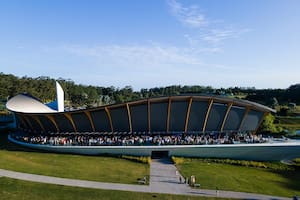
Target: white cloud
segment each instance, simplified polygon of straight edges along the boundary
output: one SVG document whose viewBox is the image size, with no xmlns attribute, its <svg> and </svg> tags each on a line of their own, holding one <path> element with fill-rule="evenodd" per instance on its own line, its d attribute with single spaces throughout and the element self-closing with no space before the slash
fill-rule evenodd
<svg viewBox="0 0 300 200">
<path fill-rule="evenodd" d="M 204 14 L 202 14 L 198 6 L 194 5 L 187 7 L 185 7 L 181 4 L 175 0 L 169 0 L 167 1 L 171 12 L 181 23 L 187 26 L 194 28 L 199 28 L 205 26 L 209 24 L 209 22 L 206 18 Z"/>
<path fill-rule="evenodd" d="M 106 63 L 110 65 L 117 66 L 133 66 L 131 67 L 140 66 L 167 66 L 190 65 L 197 65 L 202 63 L 200 57 L 195 54 L 198 52 L 193 52 L 193 50 L 189 48 L 180 48 L 173 46 L 164 46 L 157 44 L 150 45 L 129 45 L 125 46 L 117 45 L 101 45 L 89 47 L 84 47 L 76 45 L 67 45 L 62 48 L 69 53 L 75 54 L 81 56 L 85 56 L 93 58 L 102 63 Z"/>
<path fill-rule="evenodd" d="M 209 32 L 208 33 L 204 33 L 201 35 L 200 36 L 203 40 L 208 42 L 210 43 L 217 44 L 225 40 L 230 39 L 236 38 L 240 37 L 240 35 L 249 31 L 251 30 L 249 29 L 243 29 L 239 30 L 231 28 L 227 28 L 229 29 L 215 29 L 209 30 Z"/>
<path fill-rule="evenodd" d="M 229 39 L 238 38 L 242 34 L 250 31 L 250 29 L 241 28 L 235 28 L 234 26 L 226 24 L 225 20 L 215 19 L 209 19 L 200 9 L 198 5 L 185 6 L 175 0 L 167 0 L 169 7 L 170 11 L 182 25 L 192 28 L 185 30 L 190 33 L 183 35 L 187 40 L 191 46 L 200 46 L 204 49 L 210 50 L 210 52 L 218 52 L 223 50 L 219 47 L 215 47 L 220 45 L 224 41 Z M 213 47 L 209 46 L 213 44 Z"/>
<path fill-rule="evenodd" d="M 251 73 L 252 69 L 242 69 L 236 66 L 228 66 L 216 63 L 207 63 L 201 59 L 204 50 L 197 51 L 192 48 L 182 48 L 171 46 L 165 46 L 157 44 L 150 44 L 148 45 L 103 45 L 91 46 L 67 45 L 60 47 L 60 51 L 66 53 L 79 60 L 85 60 L 89 65 L 88 70 L 81 69 L 83 72 L 70 75 L 80 82 L 85 82 L 81 79 L 90 80 L 95 80 L 99 82 L 90 82 L 90 84 L 100 84 L 108 85 L 112 84 L 121 87 L 125 85 L 131 85 L 135 88 L 144 87 L 150 87 L 177 84 L 199 84 L 201 85 L 214 84 L 222 79 L 216 77 L 217 74 L 223 78 L 229 74 L 243 73 L 247 72 Z"/>
<path fill-rule="evenodd" d="M 242 69 L 236 66 L 227 66 L 214 61 L 210 62 L 206 61 L 206 55 L 222 52 L 221 44 L 226 40 L 239 37 L 246 29 L 239 30 L 216 20 L 209 20 L 201 11 L 199 7 L 195 5 L 187 6 L 183 5 L 175 0 L 168 0 L 169 7 L 172 14 L 184 27 L 188 27 L 184 36 L 188 44 L 184 46 L 168 45 L 152 42 L 148 43 L 120 45 L 120 44 L 102 44 L 90 46 L 84 45 L 65 45 L 57 47 L 43 47 L 42 49 L 49 54 L 55 54 L 64 55 L 65 63 L 58 65 L 52 62 L 53 66 L 57 66 L 66 70 L 71 77 L 80 82 L 91 81 L 90 84 L 123 86 L 128 85 L 135 87 L 149 87 L 172 84 L 205 84 L 210 83 L 215 85 L 223 79 L 226 73 L 231 81 L 235 73 L 243 73 L 251 71 L 250 69 Z M 72 70 L 73 67 L 78 70 Z"/>
</svg>

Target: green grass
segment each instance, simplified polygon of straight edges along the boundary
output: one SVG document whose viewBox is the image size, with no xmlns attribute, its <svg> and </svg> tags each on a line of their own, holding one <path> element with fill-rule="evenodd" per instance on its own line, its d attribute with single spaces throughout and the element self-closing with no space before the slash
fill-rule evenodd
<svg viewBox="0 0 300 200">
<path fill-rule="evenodd" d="M 300 165 L 300 158 L 298 158 L 294 159 L 294 161 L 295 163 L 299 163 Z"/>
<path fill-rule="evenodd" d="M 149 176 L 150 171 L 149 164 L 135 162 L 135 161 L 112 157 L 94 156 L 73 155 L 69 154 L 45 153 L 32 151 L 15 145 L 7 141 L 7 133 L 0 133 L 0 168 L 9 170 L 44 175 L 67 178 L 98 181 L 107 182 L 122 183 L 137 184 L 137 179 L 143 178 L 145 175 Z"/>
<path fill-rule="evenodd" d="M 300 130 L 300 118 L 292 117 L 284 117 L 280 116 L 282 117 L 276 117 L 276 121 L 277 119 L 279 123 L 277 124 L 280 126 L 291 131 Z"/>
<path fill-rule="evenodd" d="M 134 200 L 151 200 L 155 199 L 164 200 L 194 200 L 198 199 L 207 200 L 213 200 L 217 198 L 199 197 L 176 195 L 162 194 L 148 193 L 128 192 L 124 191 L 102 190 L 94 189 L 90 189 L 75 187 L 53 185 L 41 183 L 37 183 L 25 181 L 16 180 L 8 178 L 0 177 L 0 192 L 1 200 L 41 200 L 39 199 L 48 200 L 62 200 L 60 199 L 69 200 L 109 200 L 129 199 Z"/>
<path fill-rule="evenodd" d="M 236 191 L 266 194 L 271 195 L 291 197 L 296 194 L 300 195 L 300 172 L 299 168 L 292 170 L 280 170 L 257 168 L 233 165 L 221 163 L 211 163 L 198 159 L 184 159 L 181 163 L 177 165 L 181 173 L 186 177 L 193 175 L 197 176 L 196 177 L 196 182 L 200 183 L 202 188 L 211 189 L 215 189 Z"/>
<path fill-rule="evenodd" d="M 280 122 L 282 124 L 299 125 L 300 125 L 300 118 L 292 117 L 277 117 L 277 118 Z"/>
<path fill-rule="evenodd" d="M 299 115 L 300 113 L 300 106 L 298 106 L 300 105 L 296 106 L 296 110 L 293 112 L 297 115 Z"/>
<path fill-rule="evenodd" d="M 300 167 L 300 158 L 297 158 L 292 161 L 296 164 L 295 165 Z"/>
<path fill-rule="evenodd" d="M 286 165 L 280 162 L 265 162 L 259 161 L 239 160 L 228 159 L 214 158 L 198 158 L 197 160 L 206 163 L 217 163 L 234 165 L 239 166 L 247 167 L 260 168 L 269 169 L 277 171 L 281 170 L 282 171 L 293 170 L 295 169 L 294 166 Z M 187 162 L 191 162 L 195 160 L 196 159 L 194 158 L 190 158 L 176 157 L 172 156 L 172 161 L 177 165 Z M 298 159 L 295 159 L 294 162 L 297 162 Z"/>
<path fill-rule="evenodd" d="M 137 179 L 149 174 L 149 165 L 118 158 L 106 157 L 87 156 L 63 154 L 28 152 L 12 151 L 0 150 L 0 168 L 5 169 L 22 172 L 37 174 L 60 177 L 78 179 L 98 181 L 137 184 Z"/>
</svg>

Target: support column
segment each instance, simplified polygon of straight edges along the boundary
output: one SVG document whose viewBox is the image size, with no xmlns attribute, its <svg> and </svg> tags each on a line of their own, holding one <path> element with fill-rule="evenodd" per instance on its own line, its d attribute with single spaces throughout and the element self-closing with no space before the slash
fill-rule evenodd
<svg viewBox="0 0 300 200">
<path fill-rule="evenodd" d="M 167 122 L 166 127 L 167 125 L 166 130 L 167 134 L 169 131 L 170 117 L 171 112 L 170 114 L 171 110 L 171 97 L 169 97 L 168 102 L 168 109 L 167 118 Z"/>
<path fill-rule="evenodd" d="M 33 115 L 32 117 L 39 125 L 43 131 L 44 133 L 45 131 L 45 129 L 38 116 Z"/>
<path fill-rule="evenodd" d="M 189 100 L 188 107 L 186 116 L 185 125 L 184 132 L 186 133 L 187 132 L 189 119 L 191 106 L 192 104 L 192 100 L 193 100 L 191 96 Z"/>
<path fill-rule="evenodd" d="M 58 133 L 59 132 L 60 132 L 59 128 L 53 116 L 51 115 L 46 115 L 47 118 L 52 122 L 55 127 Z"/>
<path fill-rule="evenodd" d="M 150 120 L 151 115 L 150 102 L 149 98 L 147 101 L 147 105 L 148 119 L 148 133 L 152 132 L 151 131 L 151 118 Z"/>
<path fill-rule="evenodd" d="M 111 132 L 115 131 L 113 129 L 113 127 L 112 121 L 109 109 L 106 107 L 105 106 L 105 110 L 109 119 L 111 131 Z"/>
<path fill-rule="evenodd" d="M 128 103 L 126 103 L 126 104 L 127 111 L 129 124 L 130 132 L 134 131 L 132 129 L 132 124 L 131 115 L 130 108 Z"/>
<path fill-rule="evenodd" d="M 208 119 L 210 111 L 211 111 L 211 108 L 213 104 L 213 99 L 212 97 L 209 101 L 208 106 L 208 108 L 205 118 L 202 131 L 204 133 L 205 132 Z"/>
<path fill-rule="evenodd" d="M 28 118 L 29 117 L 24 115 L 23 117 L 24 119 L 30 127 L 30 128 L 33 132 L 34 129 L 32 124 Z"/>
<path fill-rule="evenodd" d="M 95 128 L 91 115 L 89 111 L 85 111 L 85 113 L 88 118 L 93 131 L 94 132 L 95 132 Z"/>
<path fill-rule="evenodd" d="M 255 135 L 261 125 L 264 119 L 268 113 L 266 112 L 264 112 L 263 115 L 260 120 L 254 132 Z"/>
<path fill-rule="evenodd" d="M 250 107 L 246 107 L 246 109 L 242 119 L 238 130 L 241 131 L 242 126 L 250 110 Z"/>
<path fill-rule="evenodd" d="M 73 128 L 74 132 L 77 132 L 77 129 L 72 117 L 70 113 L 64 113 L 64 115 L 70 122 Z"/>
<path fill-rule="evenodd" d="M 228 105 L 226 113 L 223 120 L 220 130 L 220 132 L 222 132 L 224 128 L 227 118 L 233 104 L 233 102 L 229 103 L 228 103 L 227 107 Z"/>
</svg>

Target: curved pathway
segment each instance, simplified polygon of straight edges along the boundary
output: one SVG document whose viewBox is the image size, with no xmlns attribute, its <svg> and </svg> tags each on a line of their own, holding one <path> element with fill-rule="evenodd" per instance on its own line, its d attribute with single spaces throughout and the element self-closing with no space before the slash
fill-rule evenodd
<svg viewBox="0 0 300 200">
<path fill-rule="evenodd" d="M 199 196 L 216 197 L 230 198 L 258 200 L 285 200 L 292 198 L 277 197 L 266 195 L 257 194 L 251 193 L 237 192 L 227 191 L 221 191 L 202 189 L 193 189 L 183 183 L 179 183 L 179 176 L 181 176 L 178 172 L 175 166 L 168 160 L 152 160 L 150 167 L 150 185 L 136 185 L 126 184 L 110 183 L 90 181 L 81 180 L 64 178 L 53 177 L 49 176 L 39 175 L 17 172 L 1 169 L 0 170 L 0 176 L 16 179 L 28 181 L 44 183 L 78 187 L 99 189 L 112 190 L 117 190 L 137 192 L 158 193 L 170 194 L 187 195 Z"/>
</svg>

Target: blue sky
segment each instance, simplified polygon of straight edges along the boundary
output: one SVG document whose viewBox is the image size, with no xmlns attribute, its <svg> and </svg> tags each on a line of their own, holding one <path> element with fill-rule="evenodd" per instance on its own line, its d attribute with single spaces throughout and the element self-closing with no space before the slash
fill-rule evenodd
<svg viewBox="0 0 300 200">
<path fill-rule="evenodd" d="M 21 1 L 10 0 L 0 2 L 0 72 L 32 77 L 47 76 L 54 78 L 60 78 L 71 79 L 77 83 L 104 86 L 124 87 L 129 84 L 135 89 L 172 85 L 200 85 L 217 87 L 232 87 L 230 86 L 265 88 L 286 88 L 292 84 L 299 83 L 300 67 L 300 1 L 296 0 L 185 0 L 100 0 L 95 1 L 65 0 L 31 0 Z"/>
</svg>

